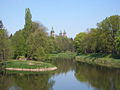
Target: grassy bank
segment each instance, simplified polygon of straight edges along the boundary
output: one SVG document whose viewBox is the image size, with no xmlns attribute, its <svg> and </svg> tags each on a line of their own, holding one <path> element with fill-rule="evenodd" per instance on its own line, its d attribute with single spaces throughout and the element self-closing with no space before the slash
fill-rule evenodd
<svg viewBox="0 0 120 90">
<path fill-rule="evenodd" d="M 76 61 L 83 62 L 85 63 L 98 65 L 107 67 L 116 68 L 120 68 L 120 59 L 116 59 L 111 57 L 111 55 L 95 54 L 85 54 L 87 55 L 82 55 L 76 56 Z"/>
<path fill-rule="evenodd" d="M 46 58 L 46 60 L 50 60 L 63 59 L 74 59 L 76 55 L 76 53 L 74 52 L 63 52 L 65 53 L 52 54 L 48 54 Z"/>
<path fill-rule="evenodd" d="M 37 69 L 46 68 L 50 68 L 55 67 L 55 66 L 51 64 L 38 61 L 34 61 L 26 60 L 27 61 L 23 60 L 9 60 L 11 61 L 7 61 L 6 64 L 6 68 L 18 68 L 31 69 Z"/>
</svg>

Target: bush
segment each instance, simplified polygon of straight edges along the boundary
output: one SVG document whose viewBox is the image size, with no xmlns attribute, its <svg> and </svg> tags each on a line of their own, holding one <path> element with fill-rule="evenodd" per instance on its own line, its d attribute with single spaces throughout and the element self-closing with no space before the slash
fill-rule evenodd
<svg viewBox="0 0 120 90">
<path fill-rule="evenodd" d="M 25 60 L 27 59 L 23 56 L 17 56 L 17 58 L 15 59 L 21 60 Z"/>
</svg>

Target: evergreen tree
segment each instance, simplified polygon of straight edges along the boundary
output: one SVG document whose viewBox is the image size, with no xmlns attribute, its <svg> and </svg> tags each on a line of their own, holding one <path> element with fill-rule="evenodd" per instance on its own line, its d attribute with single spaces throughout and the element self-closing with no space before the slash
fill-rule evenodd
<svg viewBox="0 0 120 90">
<path fill-rule="evenodd" d="M 28 36 L 29 37 L 30 32 L 31 34 L 32 26 L 32 16 L 29 8 L 26 8 L 25 13 L 25 22 L 23 36 L 24 34 L 24 36 L 26 40 Z"/>
</svg>

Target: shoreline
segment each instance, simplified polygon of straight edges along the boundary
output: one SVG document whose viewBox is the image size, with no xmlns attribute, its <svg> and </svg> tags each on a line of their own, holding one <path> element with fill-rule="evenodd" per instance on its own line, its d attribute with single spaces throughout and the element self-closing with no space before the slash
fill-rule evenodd
<svg viewBox="0 0 120 90">
<path fill-rule="evenodd" d="M 110 68 L 119 68 L 120 70 L 120 59 L 108 58 L 99 58 L 91 57 L 93 58 L 83 55 L 85 56 L 80 55 L 82 56 L 76 56 L 75 60 L 79 62 L 91 64 L 95 65 L 102 66 Z"/>
<path fill-rule="evenodd" d="M 50 68 L 43 68 L 35 69 L 31 69 L 19 68 L 5 68 L 6 70 L 15 71 L 28 71 L 37 72 L 48 71 L 52 71 L 57 69 L 57 67 L 54 67 Z"/>
</svg>

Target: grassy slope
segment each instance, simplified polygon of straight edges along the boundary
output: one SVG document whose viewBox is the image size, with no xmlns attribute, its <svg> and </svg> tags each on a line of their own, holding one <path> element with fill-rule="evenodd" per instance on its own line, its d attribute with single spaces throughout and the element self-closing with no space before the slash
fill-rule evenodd
<svg viewBox="0 0 120 90">
<path fill-rule="evenodd" d="M 120 59 L 115 59 L 111 57 L 110 56 L 110 55 L 94 54 L 86 54 L 88 55 L 84 55 L 76 56 L 76 61 L 85 62 L 85 63 L 94 64 L 102 66 L 116 68 L 120 68 Z"/>
<path fill-rule="evenodd" d="M 46 59 L 46 60 L 50 60 L 61 59 L 74 59 L 76 55 L 76 53 L 72 52 L 67 52 L 63 53 L 53 54 L 49 54 L 47 58 Z"/>
<path fill-rule="evenodd" d="M 6 68 L 20 68 L 31 69 L 42 68 L 46 68 L 55 67 L 55 66 L 51 64 L 38 61 L 32 61 L 26 60 L 28 61 L 20 60 L 9 60 L 11 61 L 7 61 L 6 66 Z"/>
</svg>

